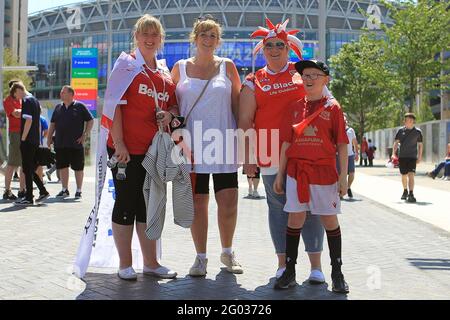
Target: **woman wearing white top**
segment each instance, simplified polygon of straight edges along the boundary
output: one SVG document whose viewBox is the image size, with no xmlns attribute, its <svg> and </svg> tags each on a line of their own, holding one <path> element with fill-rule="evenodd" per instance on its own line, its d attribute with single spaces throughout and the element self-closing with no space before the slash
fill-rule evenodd
<svg viewBox="0 0 450 320">
<path fill-rule="evenodd" d="M 238 198 L 237 171 L 238 167 L 236 157 L 235 141 L 227 141 L 226 136 L 226 130 L 236 130 L 236 119 L 238 112 L 239 94 L 241 83 L 236 67 L 231 60 L 218 57 L 214 54 L 221 41 L 222 30 L 220 24 L 210 15 L 197 19 L 190 36 L 190 40 L 196 47 L 196 53 L 194 57 L 177 62 L 172 71 L 173 81 L 177 84 L 176 93 L 180 108 L 180 115 L 187 116 L 186 123 L 186 128 L 191 134 L 193 144 L 189 147 L 193 150 L 194 162 L 193 169 L 196 175 L 195 182 L 194 208 L 195 214 L 191 231 L 197 254 L 195 261 L 189 272 L 191 276 L 206 276 L 207 259 L 206 252 L 208 221 L 209 183 L 209 175 L 213 174 L 215 196 L 218 208 L 218 222 L 222 248 L 221 261 L 226 265 L 229 272 L 236 273 L 243 273 L 242 268 L 235 260 L 232 248 L 232 242 L 237 220 L 237 202 Z M 220 132 L 223 143 L 212 151 L 211 145 L 221 143 L 217 138 L 204 142 Z M 195 105 L 195 103 L 205 87 L 204 93 Z M 193 136 L 199 131 L 202 136 Z M 230 154 L 234 156 L 230 162 Z M 195 149 L 196 145 L 203 148 Z"/>
</svg>

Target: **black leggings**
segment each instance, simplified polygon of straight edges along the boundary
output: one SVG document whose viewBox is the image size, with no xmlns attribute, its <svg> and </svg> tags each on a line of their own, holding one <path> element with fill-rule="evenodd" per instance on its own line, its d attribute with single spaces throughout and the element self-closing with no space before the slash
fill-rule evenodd
<svg viewBox="0 0 450 320">
<path fill-rule="evenodd" d="M 26 142 L 21 142 L 20 148 L 22 157 L 22 168 L 25 175 L 26 191 L 26 200 L 33 201 L 33 180 L 41 193 L 42 194 L 46 192 L 46 188 L 45 188 L 41 179 L 35 172 L 37 168 L 37 161 L 36 156 L 39 146 L 30 143 L 25 141 Z"/>
</svg>

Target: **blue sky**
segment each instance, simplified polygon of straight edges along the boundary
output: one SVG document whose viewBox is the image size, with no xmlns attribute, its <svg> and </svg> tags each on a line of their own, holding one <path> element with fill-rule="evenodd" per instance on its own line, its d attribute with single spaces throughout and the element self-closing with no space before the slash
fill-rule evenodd
<svg viewBox="0 0 450 320">
<path fill-rule="evenodd" d="M 32 0 L 28 1 L 28 12 L 29 14 L 35 12 L 43 10 L 50 8 L 69 4 L 83 2 L 88 2 L 90 1 L 74 0 Z"/>
</svg>

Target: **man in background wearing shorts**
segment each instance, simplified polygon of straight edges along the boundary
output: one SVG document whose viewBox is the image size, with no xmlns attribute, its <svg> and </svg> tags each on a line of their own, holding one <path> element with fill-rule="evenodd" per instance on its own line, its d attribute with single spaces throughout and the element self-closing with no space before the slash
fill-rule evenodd
<svg viewBox="0 0 450 320">
<path fill-rule="evenodd" d="M 412 113 L 406 113 L 404 117 L 404 122 L 405 126 L 398 131 L 395 137 L 393 148 L 393 154 L 396 154 L 398 147 L 399 149 L 398 157 L 399 159 L 399 167 L 402 178 L 403 189 L 404 189 L 401 199 L 414 204 L 416 200 L 413 193 L 414 185 L 414 178 L 417 164 L 422 160 L 423 144 L 423 138 L 421 130 L 414 127 L 416 116 Z M 409 188 L 409 194 L 407 188 Z"/>
</svg>

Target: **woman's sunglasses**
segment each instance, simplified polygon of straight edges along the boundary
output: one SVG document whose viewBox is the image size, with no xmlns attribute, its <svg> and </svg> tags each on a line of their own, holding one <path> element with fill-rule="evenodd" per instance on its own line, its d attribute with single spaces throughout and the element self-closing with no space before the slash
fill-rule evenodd
<svg viewBox="0 0 450 320">
<path fill-rule="evenodd" d="M 264 46 L 265 49 L 271 49 L 276 47 L 278 49 L 283 49 L 287 46 L 286 45 L 284 42 L 280 41 L 278 42 L 267 42 Z"/>
</svg>

